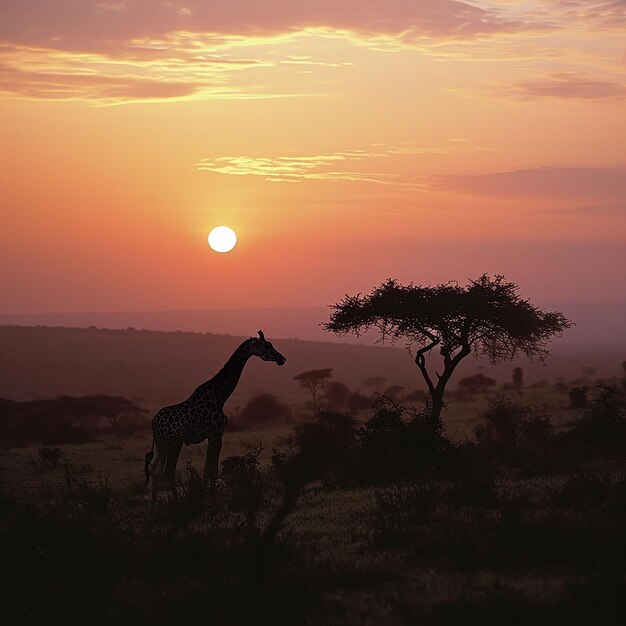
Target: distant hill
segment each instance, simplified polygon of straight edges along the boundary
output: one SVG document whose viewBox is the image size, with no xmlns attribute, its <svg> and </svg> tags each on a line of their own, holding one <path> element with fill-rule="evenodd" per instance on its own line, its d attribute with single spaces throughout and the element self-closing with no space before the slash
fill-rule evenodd
<svg viewBox="0 0 626 626">
<path fill-rule="evenodd" d="M 75 328 L 0 326 L 0 397 L 20 401 L 54 397 L 58 395 L 82 396 L 92 394 L 105 394 L 125 397 L 150 410 L 185 399 L 195 387 L 215 374 L 245 337 L 204 333 Z M 408 391 L 423 387 L 412 359 L 404 348 L 327 343 L 275 338 L 267 331 L 267 335 L 288 360 L 284 368 L 254 359 L 248 365 L 229 406 L 242 406 L 251 395 L 264 392 L 274 393 L 290 403 L 303 404 L 309 397 L 292 378 L 304 370 L 333 367 L 333 380 L 344 382 L 353 390 L 358 390 L 366 379 L 375 376 L 385 377 L 390 384 L 403 386 Z M 524 368 L 526 382 L 562 377 L 568 380 L 582 376 L 582 366 L 594 367 L 597 376 L 618 375 L 626 353 L 622 347 L 585 348 L 578 351 L 557 346 L 545 367 L 520 359 L 490 369 L 487 364 L 468 357 L 459 368 L 454 388 L 460 377 L 481 371 L 500 382 L 511 381 L 511 373 L 516 364 Z"/>
<path fill-rule="evenodd" d="M 0 325 L 37 326 L 60 326 L 72 328 L 84 328 L 95 326 L 99 328 L 120 329 L 134 328 L 140 330 L 177 331 L 225 334 L 244 336 L 255 333 L 260 327 L 270 336 L 277 338 L 293 338 L 310 341 L 375 344 L 377 337 L 373 334 L 358 339 L 349 336 L 341 339 L 323 330 L 320 325 L 329 319 L 329 307 L 304 307 L 300 308 L 275 308 L 177 311 L 146 311 L 0 315 Z M 555 303 L 541 303 L 545 309 L 561 311 L 577 324 L 558 342 L 564 345 L 621 343 L 626 345 L 626 302 L 600 303 Z"/>
</svg>

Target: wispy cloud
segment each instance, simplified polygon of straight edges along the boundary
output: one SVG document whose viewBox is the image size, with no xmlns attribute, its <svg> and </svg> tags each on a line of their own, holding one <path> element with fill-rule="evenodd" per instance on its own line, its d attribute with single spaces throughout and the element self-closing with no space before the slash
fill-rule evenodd
<svg viewBox="0 0 626 626">
<path fill-rule="evenodd" d="M 242 99 L 283 97 L 301 95 L 302 92 L 280 92 L 249 80 L 244 83 L 232 80 L 234 73 L 252 69 L 275 67 L 275 62 L 223 53 L 213 53 L 201 41 L 185 42 L 188 36 L 182 34 L 174 41 L 150 43 L 137 41 L 132 55 L 114 58 L 98 53 L 72 53 L 49 49 L 0 46 L 0 91 L 35 99 L 100 101 L 105 104 L 149 100 L 165 100 L 195 98 L 238 98 Z"/>
<path fill-rule="evenodd" d="M 395 182 L 400 182 L 398 175 L 360 171 L 353 171 L 349 169 L 336 169 L 342 165 L 348 165 L 376 157 L 385 156 L 379 153 L 368 153 L 361 151 L 349 151 L 305 156 L 283 156 L 275 158 L 242 156 L 228 157 L 220 157 L 216 159 L 204 159 L 195 165 L 198 170 L 230 175 L 243 176 L 249 175 L 261 177 L 270 182 L 284 182 L 295 183 L 307 180 L 359 181 L 383 184 L 391 184 Z"/>
<path fill-rule="evenodd" d="M 538 62 L 563 55 L 562 41 L 546 42 L 544 35 L 577 29 L 577 51 L 584 48 L 579 31 L 587 27 L 617 30 L 624 22 L 624 1 L 540 0 L 386 0 L 298 0 L 239 0 L 235 2 L 198 0 L 2 0 L 0 7 L 0 57 L 5 68 L 1 89 L 25 98 L 66 98 L 123 102 L 136 99 L 227 98 L 276 97 L 320 92 L 311 86 L 292 81 L 288 91 L 270 87 L 273 78 L 263 73 L 265 68 L 297 72 L 300 79 L 315 72 L 348 71 L 350 60 L 295 56 L 287 49 L 283 57 L 276 53 L 282 44 L 301 38 L 339 38 L 356 45 L 387 51 L 414 51 L 443 58 L 478 59 L 532 59 Z M 517 97 L 542 97 L 561 94 L 565 97 L 612 97 L 610 81 L 604 86 L 601 79 L 565 78 L 553 73 L 547 86 L 542 78 L 512 86 L 507 93 Z M 75 78 L 76 73 L 87 75 L 101 74 L 100 87 L 96 78 Z M 511 36 L 522 33 L 526 36 L 513 41 Z M 256 82 L 247 72 L 263 77 Z"/>
<path fill-rule="evenodd" d="M 544 0 L 545 9 L 565 16 L 570 20 L 574 19 L 588 28 L 617 29 L 626 26 L 626 2 L 622 0 Z"/>
<path fill-rule="evenodd" d="M 203 0 L 130 0 L 107 2 L 96 0 L 3 0 L 0 38 L 16 43 L 78 51 L 118 53 L 122 44 L 141 37 L 159 38 L 174 32 L 212 33 L 216 36 L 231 35 L 258 36 L 293 32 L 316 27 L 365 36 L 387 35 L 409 43 L 423 37 L 464 39 L 536 29 L 542 25 L 535 15 L 530 21 L 517 11 L 514 15 L 504 7 L 492 3 L 482 6 L 460 0 L 390 0 L 383 3 L 378 0 L 341 1 L 307 0 L 269 0 L 263 3 L 256 0 L 239 0 L 235 2 L 209 2 Z"/>
<path fill-rule="evenodd" d="M 542 167 L 476 175 L 444 175 L 432 177 L 433 188 L 443 191 L 490 197 L 543 198 L 561 199 L 582 198 L 613 198 L 621 200 L 626 196 L 626 167 L 605 168 L 599 167 Z"/>
<path fill-rule="evenodd" d="M 578 99 L 593 100 L 622 98 L 626 97 L 626 84 L 605 80 L 599 80 L 578 72 L 562 72 L 551 74 L 545 77 L 520 82 L 500 89 L 499 94 L 526 100 L 533 100 L 545 98 Z"/>
<path fill-rule="evenodd" d="M 453 139 L 441 146 L 419 146 L 412 142 L 405 142 L 393 145 L 381 144 L 373 144 L 370 150 L 356 150 L 299 156 L 287 155 L 276 157 L 254 156 L 226 156 L 203 159 L 196 164 L 196 170 L 236 176 L 258 176 L 269 182 L 282 182 L 295 183 L 308 180 L 347 181 L 357 181 L 388 185 L 423 187 L 423 182 L 415 177 L 387 170 L 397 164 L 397 159 L 414 155 L 450 154 L 487 150 L 486 148 L 476 147 L 461 139 Z M 379 167 L 375 172 L 371 165 L 374 160 Z M 396 157 L 384 167 L 385 163 L 391 157 Z"/>
</svg>

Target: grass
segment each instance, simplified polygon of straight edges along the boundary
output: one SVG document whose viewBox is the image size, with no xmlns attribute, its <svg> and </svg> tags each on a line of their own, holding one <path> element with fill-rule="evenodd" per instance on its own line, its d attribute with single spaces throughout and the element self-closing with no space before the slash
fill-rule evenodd
<svg viewBox="0 0 626 626">
<path fill-rule="evenodd" d="M 282 486 L 271 470 L 269 448 L 261 459 L 260 507 L 251 526 L 226 475 L 221 483 L 217 505 L 205 506 L 197 494 L 197 473 L 202 470 L 203 446 L 185 448 L 179 465 L 182 500 L 177 505 L 164 497 L 152 514 L 143 482 L 143 456 L 152 442 L 147 436 L 62 447 L 69 465 L 50 472 L 39 465 L 38 447 L 3 450 L 0 539 L 4 570 L 7 623 L 172 624 L 338 624 L 511 625 L 608 625 L 626 623 L 624 563 L 626 559 L 626 469 L 622 448 L 612 440 L 593 444 L 559 434 L 554 438 L 507 456 L 471 443 L 458 443 L 445 465 L 433 463 L 410 481 L 349 486 L 319 480 L 308 484 L 276 537 L 262 533 L 280 505 Z M 264 430 L 226 433 L 222 459 L 244 454 L 260 440 L 269 446 L 282 445 L 291 427 L 282 423 Z M 450 404 L 446 420 L 460 423 L 468 434 L 488 405 L 485 397 Z M 525 391 L 520 399 L 544 414 L 546 407 L 567 405 L 567 399 L 547 387 Z M 564 410 L 561 423 L 575 419 L 576 412 Z"/>
</svg>

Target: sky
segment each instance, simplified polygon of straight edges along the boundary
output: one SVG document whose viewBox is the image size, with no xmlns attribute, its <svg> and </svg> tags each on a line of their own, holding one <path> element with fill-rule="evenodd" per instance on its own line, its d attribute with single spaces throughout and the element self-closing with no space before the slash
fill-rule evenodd
<svg viewBox="0 0 626 626">
<path fill-rule="evenodd" d="M 541 301 L 621 302 L 626 299 L 626 1 L 558 0 L 237 0 L 124 0 L 1 0 L 0 5 L 0 313 L 28 313 L 318 306 L 333 303 L 347 293 L 365 292 L 389 277 L 418 284 L 468 280 L 484 273 L 501 274 L 520 285 L 522 295 Z M 220 255 L 207 248 L 207 232 L 221 223 L 232 227 L 240 238 L 234 251 Z"/>
</svg>

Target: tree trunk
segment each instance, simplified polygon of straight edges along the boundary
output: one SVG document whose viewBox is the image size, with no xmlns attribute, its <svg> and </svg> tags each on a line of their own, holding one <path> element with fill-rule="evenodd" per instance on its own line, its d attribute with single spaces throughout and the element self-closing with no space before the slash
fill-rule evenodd
<svg viewBox="0 0 626 626">
<path fill-rule="evenodd" d="M 443 409 L 444 405 L 443 398 L 443 392 L 439 393 L 436 389 L 435 392 L 431 395 L 432 405 L 431 410 L 430 419 L 433 429 L 438 430 L 441 422 L 441 413 Z"/>
</svg>

